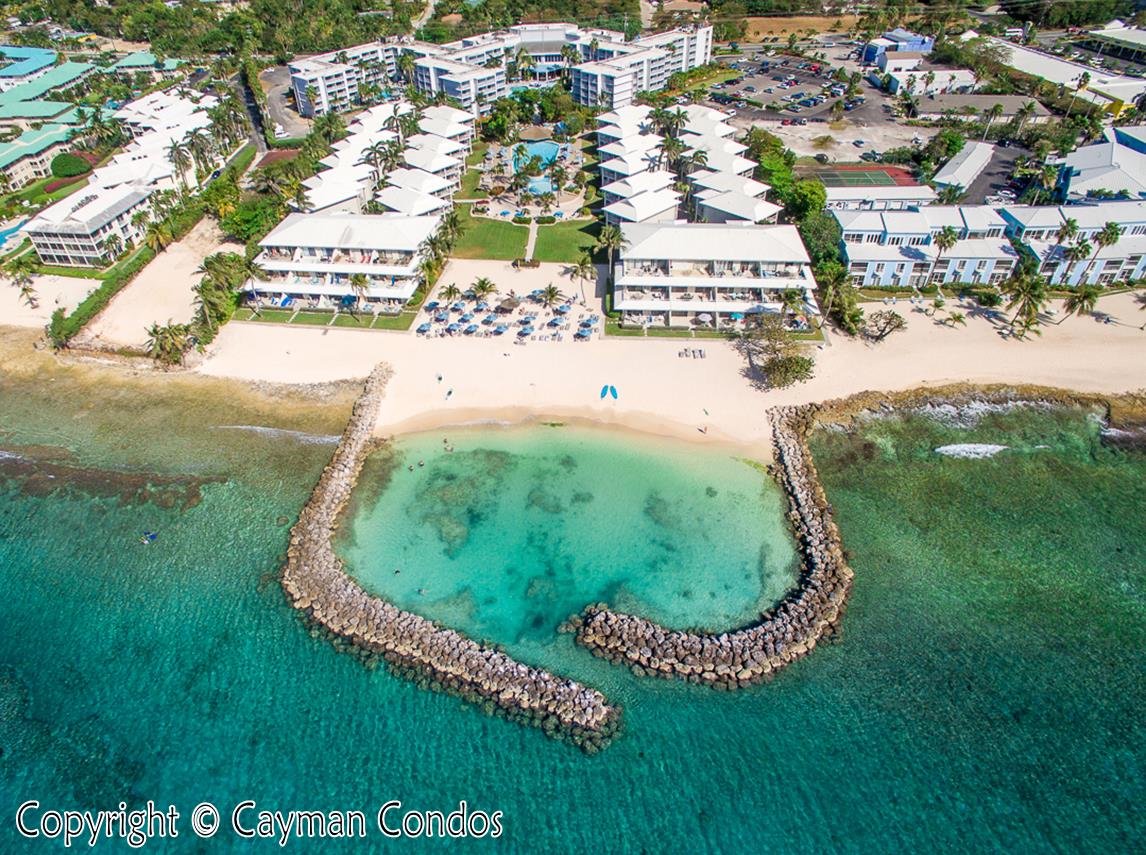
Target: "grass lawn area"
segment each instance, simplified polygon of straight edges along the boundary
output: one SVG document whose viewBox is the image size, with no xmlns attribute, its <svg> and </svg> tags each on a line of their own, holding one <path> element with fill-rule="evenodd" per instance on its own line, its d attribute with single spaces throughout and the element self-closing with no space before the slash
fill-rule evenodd
<svg viewBox="0 0 1146 855">
<path fill-rule="evenodd" d="M 592 253 L 600 228 L 599 219 L 566 222 L 539 226 L 533 257 L 536 261 L 575 263 L 585 251 Z"/>
<path fill-rule="evenodd" d="M 399 315 L 380 315 L 376 318 L 371 314 L 352 315 L 348 313 L 340 313 L 331 324 L 332 312 L 313 312 L 301 311 L 297 313 L 289 309 L 263 309 L 256 314 L 251 308 L 241 307 L 234 312 L 233 319 L 238 321 L 321 326 L 327 325 L 346 328 L 403 331 L 410 329 L 417 314 L 415 310 L 405 310 Z"/>
<path fill-rule="evenodd" d="M 457 206 L 462 224 L 462 231 L 452 253 L 454 257 L 468 259 L 512 260 L 523 257 L 528 237 L 528 227 L 506 222 L 471 216 L 469 205 L 461 204 Z"/>
<path fill-rule="evenodd" d="M 661 327 L 650 327 L 647 331 L 647 336 L 657 338 L 719 339 L 727 339 L 727 333 L 713 330 L 698 330 L 694 332 L 688 329 Z M 606 319 L 605 334 L 611 336 L 644 337 L 646 333 L 641 327 L 622 327 L 618 319 Z"/>
<path fill-rule="evenodd" d="M 471 168 L 464 173 L 460 184 L 460 188 L 457 195 L 459 199 L 483 199 L 488 198 L 488 193 L 484 190 L 479 189 L 478 186 L 481 176 L 481 172 L 475 168 Z"/>
<path fill-rule="evenodd" d="M 482 162 L 489 147 L 489 143 L 480 141 L 474 143 L 472 151 L 466 158 L 466 162 L 467 166 L 472 167 L 476 166 Z"/>
</svg>

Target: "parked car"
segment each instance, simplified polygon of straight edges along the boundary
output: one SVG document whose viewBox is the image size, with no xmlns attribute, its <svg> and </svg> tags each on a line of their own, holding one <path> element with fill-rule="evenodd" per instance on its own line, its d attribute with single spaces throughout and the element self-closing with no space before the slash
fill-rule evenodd
<svg viewBox="0 0 1146 855">
<path fill-rule="evenodd" d="M 858 148 L 862 148 L 866 145 L 866 141 L 861 139 L 857 139 L 853 141 L 853 145 Z"/>
<path fill-rule="evenodd" d="M 795 124 L 795 120 L 791 118 L 784 118 L 781 123 L 782 126 L 789 126 Z"/>
<path fill-rule="evenodd" d="M 829 158 L 827 154 L 821 152 L 814 155 L 814 159 L 818 162 L 822 164 L 826 164 L 829 162 Z"/>
</svg>

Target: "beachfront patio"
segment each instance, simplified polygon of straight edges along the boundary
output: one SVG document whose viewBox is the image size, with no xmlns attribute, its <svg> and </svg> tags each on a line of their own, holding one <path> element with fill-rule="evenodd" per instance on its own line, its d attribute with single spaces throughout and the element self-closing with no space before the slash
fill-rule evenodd
<svg viewBox="0 0 1146 855">
<path fill-rule="evenodd" d="M 500 338 L 521 345 L 532 343 L 577 343 L 602 337 L 604 328 L 603 300 L 605 285 L 603 266 L 598 266 L 596 280 L 583 282 L 569 275 L 570 265 L 545 263 L 533 268 L 515 268 L 511 262 L 454 259 L 447 265 L 437 285 L 415 320 L 414 329 L 417 334 L 429 338 Z M 487 295 L 474 295 L 471 290 L 478 279 L 488 279 L 498 290 Z M 549 306 L 540 298 L 548 286 L 556 287 L 563 297 Z M 460 294 L 451 298 L 452 288 Z"/>
</svg>

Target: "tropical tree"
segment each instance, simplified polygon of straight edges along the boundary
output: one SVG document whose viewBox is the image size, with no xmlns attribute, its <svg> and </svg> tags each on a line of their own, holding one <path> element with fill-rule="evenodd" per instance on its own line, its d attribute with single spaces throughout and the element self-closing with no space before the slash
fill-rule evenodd
<svg viewBox="0 0 1146 855">
<path fill-rule="evenodd" d="M 365 301 L 369 281 L 366 275 L 360 272 L 352 274 L 349 278 L 349 284 L 353 295 L 355 299 L 354 305 L 356 306 Z"/>
<path fill-rule="evenodd" d="M 1069 243 L 1075 239 L 1079 233 L 1079 229 L 1077 221 L 1072 218 L 1067 218 L 1056 232 L 1055 236 L 1057 245 L 1061 246 L 1065 243 Z"/>
<path fill-rule="evenodd" d="M 415 60 L 414 54 L 408 51 L 402 51 L 397 58 L 397 68 L 403 80 L 408 83 L 413 83 Z"/>
<path fill-rule="evenodd" d="M 1091 79 L 1089 72 L 1083 71 L 1076 80 L 1076 86 L 1074 90 L 1065 116 L 1069 119 L 1075 100 L 1080 92 L 1087 88 Z"/>
<path fill-rule="evenodd" d="M 1002 103 L 994 103 L 988 110 L 985 115 L 986 119 L 982 140 L 985 141 L 990 129 L 992 123 L 996 119 L 1003 113 L 1004 109 Z"/>
<path fill-rule="evenodd" d="M 1102 292 L 1102 288 L 1096 284 L 1089 284 L 1081 281 L 1078 286 L 1069 294 L 1063 305 L 1064 314 L 1063 321 L 1067 317 L 1093 314 L 1097 304 L 1098 299 Z"/>
<path fill-rule="evenodd" d="M 584 285 L 586 281 L 595 279 L 596 275 L 596 268 L 593 262 L 591 254 L 587 252 L 581 254 L 576 264 L 572 266 L 570 271 L 571 277 L 579 280 L 581 289 L 582 300 L 585 299 Z"/>
<path fill-rule="evenodd" d="M 488 297 L 497 292 L 497 288 L 494 282 L 487 277 L 478 277 L 471 286 L 471 290 L 476 298 L 480 300 Z"/>
<path fill-rule="evenodd" d="M 1067 248 L 1064 254 L 1067 262 L 1067 270 L 1063 284 L 1069 287 L 1072 281 L 1075 270 L 1078 264 L 1086 261 L 1090 257 L 1091 249 L 1091 243 L 1085 238 L 1080 238 L 1078 241 Z M 1082 282 L 1086 276 L 1082 276 L 1079 281 Z"/>
<path fill-rule="evenodd" d="M 154 322 L 147 330 L 148 338 L 147 347 L 149 355 L 157 361 L 166 366 L 182 364 L 186 351 L 189 347 L 191 330 L 188 324 L 177 324 L 169 319 L 168 323 L 162 326 Z"/>
<path fill-rule="evenodd" d="M 117 234 L 111 234 L 101 242 L 101 246 L 105 253 L 107 253 L 109 260 L 114 261 L 123 252 L 123 241 Z"/>
<path fill-rule="evenodd" d="M 804 296 L 802 290 L 789 288 L 782 291 L 779 296 L 779 301 L 781 305 L 781 312 L 786 324 L 790 316 L 793 317 L 804 307 Z"/>
<path fill-rule="evenodd" d="M 156 221 L 148 224 L 144 237 L 144 242 L 147 247 L 157 254 L 163 252 L 172 241 L 173 236 L 169 227 L 165 221 Z"/>
<path fill-rule="evenodd" d="M 453 283 L 451 283 L 442 290 L 441 295 L 445 301 L 450 302 L 458 299 L 462 294 L 461 290 Z"/>
<path fill-rule="evenodd" d="M 613 269 L 613 263 L 614 253 L 624 247 L 627 243 L 620 228 L 614 225 L 605 225 L 601 230 L 595 245 L 597 249 L 604 249 L 607 251 L 610 275 Z"/>
<path fill-rule="evenodd" d="M 551 283 L 544 288 L 539 296 L 541 302 L 550 308 L 564 300 L 564 296 L 556 286 Z"/>
<path fill-rule="evenodd" d="M 1122 236 L 1123 230 L 1116 222 L 1107 221 L 1099 232 L 1094 235 L 1094 255 L 1089 266 L 1093 269 L 1097 260 L 1098 255 L 1102 249 L 1115 245 Z"/>
<path fill-rule="evenodd" d="M 938 200 L 941 205 L 958 205 L 965 194 L 965 188 L 957 184 L 951 184 L 941 188 L 938 195 Z"/>
<path fill-rule="evenodd" d="M 13 287 L 17 288 L 21 297 L 30 308 L 37 308 L 38 302 L 32 283 L 32 275 L 36 269 L 36 260 L 33 253 L 29 252 L 8 261 L 4 266 L 4 272 L 8 276 Z"/>
<path fill-rule="evenodd" d="M 180 184 L 185 193 L 187 189 L 186 170 L 191 167 L 194 162 L 190 149 L 183 141 L 173 141 L 170 145 L 167 152 L 168 158 L 177 171 Z"/>
<path fill-rule="evenodd" d="M 1028 271 L 1020 271 L 1005 284 L 1002 290 L 1008 298 L 1007 310 L 1016 309 L 1015 314 L 1010 323 L 1012 330 L 1018 329 L 1024 334 L 1037 327 L 1039 321 L 1038 316 L 1048 299 L 1045 279 L 1036 273 Z"/>
<path fill-rule="evenodd" d="M 945 226 L 933 237 L 933 242 L 936 248 L 936 253 L 935 268 L 937 269 L 944 253 L 949 251 L 955 246 L 958 241 L 958 232 L 951 226 Z M 943 274 L 940 274 L 940 278 L 936 281 L 937 293 L 942 297 L 942 278 Z"/>
</svg>

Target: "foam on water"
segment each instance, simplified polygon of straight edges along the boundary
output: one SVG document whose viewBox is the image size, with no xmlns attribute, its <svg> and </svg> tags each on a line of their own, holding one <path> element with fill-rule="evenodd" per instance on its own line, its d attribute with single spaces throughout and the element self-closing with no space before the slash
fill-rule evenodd
<svg viewBox="0 0 1146 855">
<path fill-rule="evenodd" d="M 1003 451 L 1008 450 L 1009 446 L 986 443 L 957 443 L 938 447 L 934 449 L 936 453 L 946 456 L 969 459 L 979 459 L 991 457 Z"/>
</svg>

